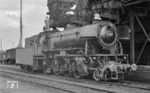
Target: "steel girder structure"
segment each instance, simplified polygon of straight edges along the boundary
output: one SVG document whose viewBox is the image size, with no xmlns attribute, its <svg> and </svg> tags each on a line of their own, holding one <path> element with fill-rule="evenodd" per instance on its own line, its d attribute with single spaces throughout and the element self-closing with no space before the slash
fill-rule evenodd
<svg viewBox="0 0 150 93">
<path fill-rule="evenodd" d="M 149 59 L 150 61 L 150 55 L 149 50 L 150 52 L 150 47 L 148 43 L 150 43 L 150 30 L 147 24 L 150 24 L 147 20 L 144 20 L 144 18 L 150 19 L 150 2 L 149 2 L 150 0 L 124 0 L 125 2 L 125 7 L 129 7 L 130 9 L 129 14 L 130 12 L 130 21 L 129 21 L 131 32 L 130 49 L 130 60 L 133 64 L 134 63 L 142 65 L 150 65 Z M 138 44 L 139 42 L 140 44 L 140 45 Z M 142 35 L 137 35 L 140 34 Z M 139 46 L 141 47 L 138 47 Z"/>
</svg>

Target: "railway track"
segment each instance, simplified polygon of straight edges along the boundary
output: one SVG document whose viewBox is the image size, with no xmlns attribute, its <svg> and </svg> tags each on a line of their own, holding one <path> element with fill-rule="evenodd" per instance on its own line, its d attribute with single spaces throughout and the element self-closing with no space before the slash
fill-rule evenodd
<svg viewBox="0 0 150 93">
<path fill-rule="evenodd" d="M 141 91 L 146 91 L 144 92 L 140 92 L 143 93 L 149 93 L 150 91 L 150 85 L 148 88 L 148 86 L 146 87 L 138 86 L 139 82 L 137 85 L 133 84 L 130 84 L 134 82 L 132 82 L 124 81 L 120 83 L 121 82 L 107 82 L 99 81 L 101 82 L 96 82 L 89 80 L 91 81 L 83 80 L 74 80 L 78 82 L 73 83 L 72 81 L 66 81 L 66 78 L 62 79 L 64 78 L 58 79 L 50 79 L 46 78 L 46 79 L 43 80 L 50 80 L 52 82 L 56 82 L 66 84 L 72 86 L 79 86 L 83 88 L 84 89 L 85 87 L 86 91 L 88 89 L 97 91 L 101 91 L 103 93 L 103 92 L 106 93 L 131 93 L 131 92 L 125 92 L 126 90 L 130 91 L 128 90 L 135 90 L 133 93 L 135 92 L 135 93 L 139 93 L 138 90 Z M 33 78 L 40 79 L 43 77 L 36 77 L 39 75 L 28 75 L 28 77 Z M 8 71 L 2 71 L 5 72 L 12 74 L 20 75 L 18 72 L 16 73 Z M 107 86 L 105 87 L 100 87 L 100 85 L 103 86 Z M 115 88 L 120 88 L 119 92 L 118 89 Z M 21 75 L 24 76 L 22 73 Z M 123 89 L 123 90 L 121 89 L 122 87 Z M 137 90 L 137 92 L 135 91 Z M 81 83 L 82 82 L 84 83 Z M 123 91 L 120 91 L 121 90 Z"/>
<path fill-rule="evenodd" d="M 14 77 L 12 75 L 11 76 L 10 75 L 2 74 L 2 73 L 0 73 L 0 76 L 10 78 L 12 79 L 13 78 L 13 79 L 16 79 L 20 81 L 27 82 L 34 85 L 34 86 L 44 87 L 44 88 L 46 87 L 47 88 L 55 89 L 55 90 L 61 91 L 60 93 L 77 93 L 70 90 L 66 90 L 67 89 L 57 88 L 57 87 L 49 86 L 44 84 L 46 84 L 38 83 L 38 82 L 35 82 L 30 80 L 31 81 Z M 59 92 L 58 93 L 59 93 Z"/>
<path fill-rule="evenodd" d="M 3 71 L 2 72 L 1 70 L 0 75 L 8 77 L 17 79 L 23 81 L 39 85 L 47 87 L 49 87 L 59 90 L 64 91 L 64 93 L 67 93 L 65 92 L 70 93 L 115 93 L 115 92 L 107 90 L 100 89 L 86 86 L 86 85 L 79 84 L 75 84 L 66 82 L 59 81 L 46 79 L 40 78 L 33 76 L 20 74 L 11 72 Z"/>
</svg>

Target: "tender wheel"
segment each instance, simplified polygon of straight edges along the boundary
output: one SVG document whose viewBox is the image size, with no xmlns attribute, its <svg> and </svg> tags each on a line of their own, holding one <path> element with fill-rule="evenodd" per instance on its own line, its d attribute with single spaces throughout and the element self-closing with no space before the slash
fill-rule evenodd
<svg viewBox="0 0 150 93">
<path fill-rule="evenodd" d="M 99 72 L 97 68 L 93 73 L 93 78 L 95 81 L 99 81 L 100 79 L 99 75 L 101 74 Z"/>
<path fill-rule="evenodd" d="M 25 69 L 23 65 L 20 65 L 20 67 L 24 72 Z"/>
<path fill-rule="evenodd" d="M 26 72 L 31 71 L 34 69 L 30 66 L 24 65 L 20 65 L 21 69 Z"/>
<path fill-rule="evenodd" d="M 76 69 L 73 73 L 73 76 L 77 79 L 81 78 L 81 76 L 80 71 L 79 73 Z"/>
<path fill-rule="evenodd" d="M 28 71 L 32 71 L 33 70 L 32 66 L 28 66 Z"/>
<path fill-rule="evenodd" d="M 104 81 L 106 81 L 110 80 L 110 71 L 109 70 L 105 70 L 103 75 L 104 79 Z"/>
</svg>

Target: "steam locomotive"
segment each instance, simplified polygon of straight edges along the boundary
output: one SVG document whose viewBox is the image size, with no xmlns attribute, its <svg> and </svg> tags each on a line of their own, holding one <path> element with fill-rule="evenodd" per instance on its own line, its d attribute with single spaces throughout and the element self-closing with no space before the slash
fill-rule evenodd
<svg viewBox="0 0 150 93">
<path fill-rule="evenodd" d="M 63 31 L 55 32 L 57 31 L 51 31 L 43 32 L 36 36 L 32 41 L 31 48 L 27 47 L 23 49 L 17 49 L 16 52 L 16 63 L 21 66 L 23 70 L 43 71 L 45 73 L 52 73 L 58 75 L 66 75 L 73 76 L 76 78 L 80 78 L 86 76 L 92 76 L 94 80 L 98 81 L 101 80 L 113 80 L 124 79 L 127 73 L 128 73 L 133 70 L 135 71 L 138 67 L 134 64 L 129 64 L 128 59 L 128 55 L 123 53 L 122 45 L 118 38 L 118 34 L 116 26 L 112 23 L 107 21 L 101 21 L 98 23 L 72 29 L 70 29 Z"/>
</svg>

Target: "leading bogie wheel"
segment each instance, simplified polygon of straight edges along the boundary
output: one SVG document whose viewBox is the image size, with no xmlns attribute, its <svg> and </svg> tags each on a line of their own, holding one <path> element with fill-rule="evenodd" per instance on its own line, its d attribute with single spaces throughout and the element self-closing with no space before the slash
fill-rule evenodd
<svg viewBox="0 0 150 93">
<path fill-rule="evenodd" d="M 100 73 L 98 70 L 99 69 L 97 69 L 93 71 L 93 78 L 95 81 L 99 81 L 100 79 L 100 75 L 99 77 Z"/>
</svg>

